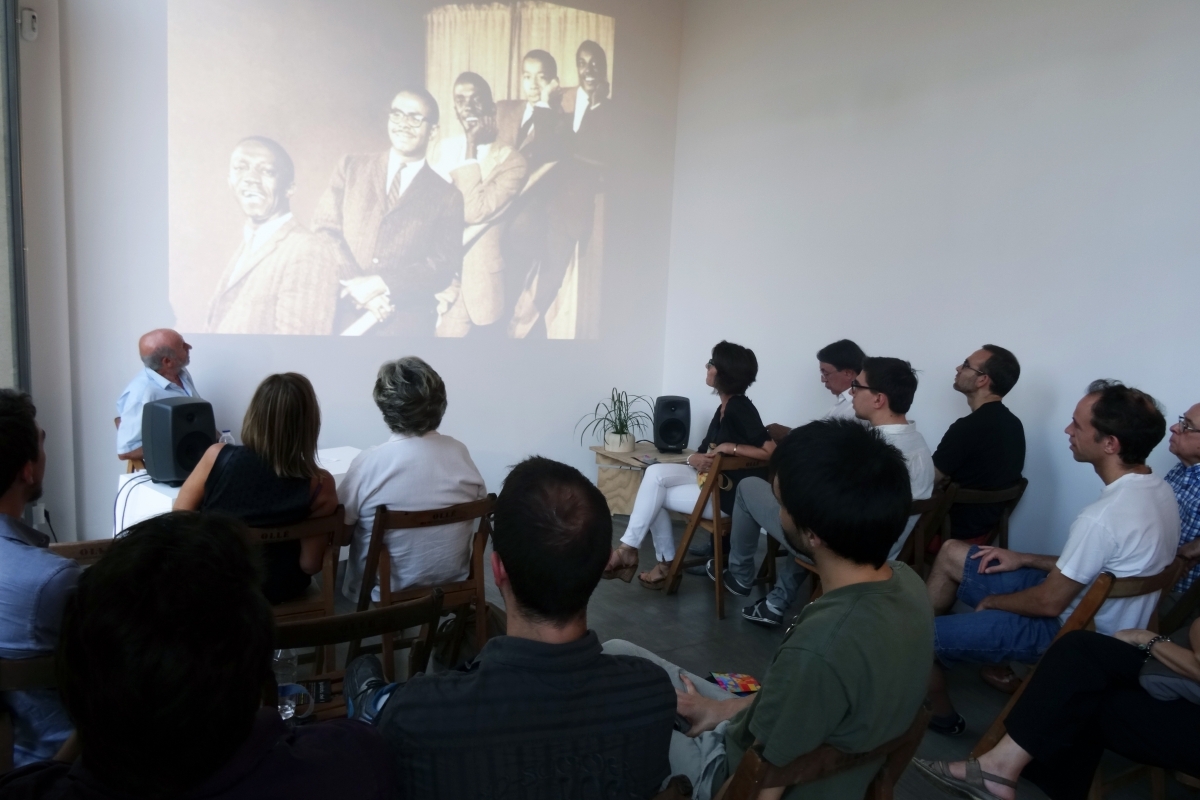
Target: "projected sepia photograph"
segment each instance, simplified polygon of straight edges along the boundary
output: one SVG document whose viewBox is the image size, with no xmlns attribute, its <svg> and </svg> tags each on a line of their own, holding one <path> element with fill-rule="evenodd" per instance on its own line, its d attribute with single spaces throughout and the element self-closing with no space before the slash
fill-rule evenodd
<svg viewBox="0 0 1200 800">
<path fill-rule="evenodd" d="M 398 3 L 384 9 L 328 0 L 171 0 L 168 19 L 170 295 L 180 331 L 209 333 L 476 338 L 597 338 L 611 136 L 616 122 L 612 73 L 616 21 L 610 16 L 545 2 L 472 4 Z"/>
</svg>

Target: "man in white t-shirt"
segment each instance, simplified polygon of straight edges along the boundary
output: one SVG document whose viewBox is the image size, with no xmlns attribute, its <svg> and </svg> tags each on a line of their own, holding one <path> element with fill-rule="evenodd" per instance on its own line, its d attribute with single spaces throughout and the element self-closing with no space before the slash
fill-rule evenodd
<svg viewBox="0 0 1200 800">
<path fill-rule="evenodd" d="M 942 546 L 926 585 L 936 614 L 935 663 L 931 685 L 935 732 L 960 734 L 966 723 L 955 710 L 945 689 L 943 669 L 959 662 L 1000 664 L 1012 660 L 1035 663 L 1079 602 L 1085 590 L 1103 571 L 1120 578 L 1157 575 L 1174 559 L 1181 521 L 1172 489 L 1145 464 L 1145 459 L 1166 434 L 1166 421 L 1155 400 L 1147 394 L 1111 381 L 1094 381 L 1076 408 L 1066 431 L 1075 460 L 1091 464 L 1105 485 L 1098 500 L 1085 508 L 1072 525 L 1061 556 L 1020 553 L 995 547 L 980 547 L 953 540 Z M 1158 594 L 1106 601 L 1094 618 L 1096 630 L 1109 636 L 1122 629 L 1144 629 L 1158 601 Z M 948 614 L 956 599 L 975 609 L 973 614 Z"/>
<path fill-rule="evenodd" d="M 730 591 L 740 596 L 748 596 L 756 573 L 754 561 L 761 533 L 765 533 L 779 542 L 788 552 L 792 552 L 785 539 L 779 517 L 780 507 L 770 483 L 759 478 L 747 478 L 738 483 L 731 525 L 729 559 L 724 581 Z M 821 382 L 835 397 L 834 405 L 820 418 L 825 419 L 854 419 L 849 386 L 861 369 L 865 354 L 855 342 L 844 338 L 828 345 L 817 352 Z M 791 558 L 785 558 L 778 571 L 776 583 L 768 595 L 743 609 L 742 616 L 747 620 L 769 627 L 781 625 L 784 614 L 794 601 L 807 572 Z M 778 443 L 792 428 L 773 422 L 766 427 L 773 440 Z M 711 541 L 688 549 L 691 555 L 712 557 L 713 553 Z M 689 569 L 702 569 L 714 578 L 711 565 Z"/>
<path fill-rule="evenodd" d="M 930 448 L 914 422 L 908 421 L 906 415 L 911 406 L 918 384 L 916 375 L 909 362 L 897 358 L 881 357 L 864 358 L 862 371 L 851 385 L 852 400 L 855 416 L 876 429 L 904 455 L 909 473 L 913 500 L 922 500 L 930 498 L 934 489 L 935 469 Z M 920 515 L 910 515 L 904 530 L 889 552 L 889 560 L 896 559 Z"/>
</svg>

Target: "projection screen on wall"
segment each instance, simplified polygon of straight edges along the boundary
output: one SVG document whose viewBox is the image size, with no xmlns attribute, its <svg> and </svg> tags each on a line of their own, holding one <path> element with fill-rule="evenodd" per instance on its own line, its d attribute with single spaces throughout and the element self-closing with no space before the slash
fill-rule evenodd
<svg viewBox="0 0 1200 800">
<path fill-rule="evenodd" d="M 342 0 L 171 0 L 168 15 L 168 68 L 170 297 L 180 331 L 208 333 L 539 338 L 597 338 L 605 227 L 604 203 L 613 115 L 615 18 L 544 1 L 449 5 L 419 0 L 347 3 Z"/>
</svg>

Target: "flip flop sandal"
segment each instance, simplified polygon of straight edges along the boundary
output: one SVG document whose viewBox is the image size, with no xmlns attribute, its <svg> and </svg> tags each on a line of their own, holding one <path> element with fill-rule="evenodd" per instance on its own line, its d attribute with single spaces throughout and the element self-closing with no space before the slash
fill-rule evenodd
<svg viewBox="0 0 1200 800">
<path fill-rule="evenodd" d="M 1017 787 L 1017 782 L 982 771 L 977 759 L 967 759 L 966 764 L 965 779 L 956 778 L 949 772 L 949 762 L 941 761 L 930 761 L 914 758 L 912 762 L 922 776 L 937 788 L 971 800 L 1002 800 L 985 788 L 984 779 L 1013 788 Z"/>
</svg>

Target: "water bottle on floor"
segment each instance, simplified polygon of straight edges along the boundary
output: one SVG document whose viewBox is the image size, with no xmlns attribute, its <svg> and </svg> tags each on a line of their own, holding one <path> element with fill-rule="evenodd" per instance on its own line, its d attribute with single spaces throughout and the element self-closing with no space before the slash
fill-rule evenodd
<svg viewBox="0 0 1200 800">
<path fill-rule="evenodd" d="M 282 687 L 292 684 L 296 681 L 298 661 L 296 651 L 288 649 L 274 651 L 272 664 L 277 686 Z M 296 695 L 285 695 L 281 693 L 278 699 L 278 710 L 282 720 L 289 720 L 295 715 L 296 707 Z"/>
<path fill-rule="evenodd" d="M 218 442 L 224 444 L 235 444 L 234 437 L 229 429 L 222 430 Z"/>
</svg>

